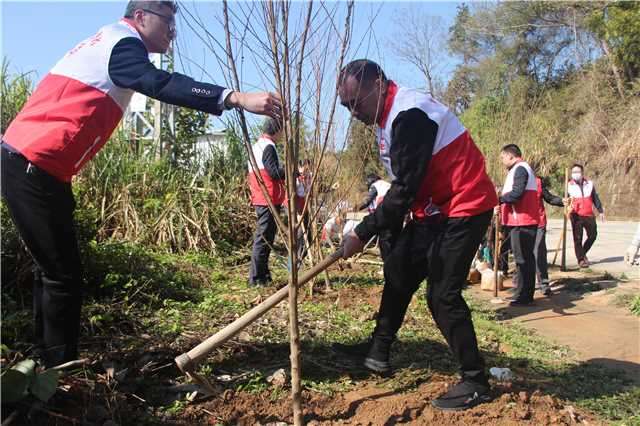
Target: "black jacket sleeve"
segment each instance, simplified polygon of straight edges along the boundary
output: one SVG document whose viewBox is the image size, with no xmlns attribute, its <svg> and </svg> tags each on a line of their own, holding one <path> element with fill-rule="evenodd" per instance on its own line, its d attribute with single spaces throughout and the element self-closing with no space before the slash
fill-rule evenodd
<svg viewBox="0 0 640 426">
<path fill-rule="evenodd" d="M 562 198 L 559 197 L 554 195 L 548 190 L 546 185 L 544 181 L 542 183 L 542 193 L 544 201 L 551 205 L 559 207 L 563 206 Z"/>
<path fill-rule="evenodd" d="M 602 204 L 600 199 L 596 192 L 595 187 L 592 190 L 592 198 L 593 204 L 600 214 L 602 214 L 604 212 Z"/>
<path fill-rule="evenodd" d="M 392 171 L 395 177 L 380 206 L 372 213 L 365 217 L 361 223 L 354 230 L 361 240 L 367 241 L 382 230 L 387 229 L 396 231 L 402 228 L 404 217 L 416 196 L 429 165 L 438 129 L 437 123 L 430 119 L 423 111 L 416 108 L 412 108 L 397 115 L 392 125 L 392 139 L 390 153 Z"/>
<path fill-rule="evenodd" d="M 262 161 L 267 172 L 272 179 L 277 180 L 285 180 L 285 173 L 284 169 L 280 167 L 276 151 L 272 145 L 268 145 L 263 151 L 262 157 Z"/>
<path fill-rule="evenodd" d="M 221 114 L 223 110 L 223 104 L 220 100 L 225 88 L 211 84 L 198 82 L 187 76 L 177 73 L 171 73 L 158 69 L 149 61 L 148 52 L 141 40 L 133 37 L 128 37 L 119 41 L 114 47 L 111 54 L 108 67 L 109 75 L 114 84 L 120 87 L 134 90 L 152 98 L 167 103 L 194 109 L 217 115 Z"/>
<path fill-rule="evenodd" d="M 376 186 L 371 185 L 368 192 L 367 196 L 358 207 L 357 210 L 360 211 L 365 209 L 374 201 L 377 196 L 377 191 L 375 187 Z"/>
<path fill-rule="evenodd" d="M 504 195 L 500 196 L 500 203 L 506 203 L 511 204 L 517 202 L 524 194 L 526 187 L 528 179 L 528 175 L 527 170 L 523 167 L 518 167 L 515 172 L 512 190 Z"/>
</svg>

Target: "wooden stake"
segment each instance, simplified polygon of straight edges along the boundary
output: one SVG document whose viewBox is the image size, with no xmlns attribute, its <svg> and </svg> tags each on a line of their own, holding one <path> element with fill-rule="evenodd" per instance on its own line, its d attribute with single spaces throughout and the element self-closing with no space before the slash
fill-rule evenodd
<svg viewBox="0 0 640 426">
<path fill-rule="evenodd" d="M 566 245 L 567 223 L 567 206 L 563 206 L 563 218 L 562 241 L 562 248 L 561 267 L 561 271 L 567 271 L 566 264 Z M 564 195 L 563 199 L 567 199 L 568 181 L 569 169 L 565 167 L 564 191 Z"/>
<path fill-rule="evenodd" d="M 495 224 L 494 259 L 494 277 L 495 281 L 494 286 L 494 296 L 490 303 L 498 304 L 505 302 L 498 296 L 499 276 L 498 270 L 499 268 L 499 262 L 501 246 L 500 231 L 500 216 L 499 212 L 495 214 Z"/>
<path fill-rule="evenodd" d="M 289 293 L 289 286 L 287 285 L 256 306 L 236 320 L 199 344 L 188 352 L 182 354 L 174 359 L 180 370 L 186 373 L 192 372 L 202 359 L 218 347 L 241 331 L 279 303 L 286 298 Z M 298 279 L 297 286 L 299 287 L 306 283 L 337 261 L 342 258 L 342 249 L 340 249 L 303 274 Z"/>
</svg>

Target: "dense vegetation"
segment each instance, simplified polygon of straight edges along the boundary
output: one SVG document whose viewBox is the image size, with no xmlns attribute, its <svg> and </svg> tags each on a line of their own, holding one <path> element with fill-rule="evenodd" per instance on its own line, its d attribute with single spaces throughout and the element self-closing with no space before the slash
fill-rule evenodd
<svg viewBox="0 0 640 426">
<path fill-rule="evenodd" d="M 461 7 L 448 34 L 448 50 L 461 60 L 449 82 L 437 94 L 457 112 L 486 156 L 490 174 L 499 183 L 504 175 L 498 160 L 498 151 L 505 143 L 518 143 L 543 176 L 548 176 L 556 193 L 561 192 L 564 168 L 577 161 L 585 164 L 587 176 L 594 179 L 609 215 L 637 219 L 640 206 L 637 190 L 640 180 L 640 2 L 505 2 Z M 236 266 L 246 263 L 254 219 L 244 180 L 246 159 L 241 141 L 232 128 L 227 131 L 225 152 L 217 152 L 205 164 L 195 159 L 194 138 L 208 128 L 205 115 L 177 108 L 175 134 L 165 134 L 168 149 L 159 154 L 153 146 L 131 141 L 128 135 L 119 131 L 77 178 L 73 185 L 78 207 L 76 217 L 84 265 L 87 302 L 83 317 L 83 334 L 92 337 L 107 334 L 138 334 L 145 330 L 155 338 L 178 339 L 184 328 L 192 326 L 200 336 L 246 309 L 249 297 L 258 297 L 256 289 L 247 290 Z M 1 213 L 2 243 L 2 321 L 3 343 L 18 351 L 28 349 L 30 262 L 3 204 Z M 627 393 L 627 383 L 615 382 L 611 389 L 597 388 L 590 394 L 580 394 L 580 382 L 571 377 L 576 371 L 591 380 L 600 379 L 599 372 L 566 364 L 558 365 L 529 352 L 521 354 L 537 373 L 557 373 L 550 388 L 564 398 L 573 399 L 611 419 L 637 419 L 637 387 Z M 336 180 L 344 196 L 355 196 L 366 173 L 381 171 L 371 129 L 354 122 L 345 151 L 327 153 L 324 177 L 328 188 Z M 1 67 L 1 133 L 23 105 L 34 85 L 30 75 L 11 75 L 6 60 Z M 323 322 L 331 309 L 338 322 L 360 324 L 336 306 L 305 302 L 301 312 Z M 495 339 L 516 340 L 515 332 L 502 331 L 491 324 L 494 318 L 478 309 L 481 334 Z M 329 340 L 362 338 L 366 330 L 351 328 L 348 335 L 330 336 Z M 337 383 L 307 382 L 307 388 L 327 386 L 331 392 L 339 390 Z M 516 351 L 540 344 L 534 338 L 513 345 Z M 619 405 L 614 399 L 619 396 L 632 402 Z M 287 339 L 282 333 L 273 339 L 281 343 Z M 607 397 L 600 407 L 595 399 L 603 395 Z M 122 339 L 120 350 L 132 343 Z M 450 373 L 451 366 L 437 367 Z"/>
</svg>

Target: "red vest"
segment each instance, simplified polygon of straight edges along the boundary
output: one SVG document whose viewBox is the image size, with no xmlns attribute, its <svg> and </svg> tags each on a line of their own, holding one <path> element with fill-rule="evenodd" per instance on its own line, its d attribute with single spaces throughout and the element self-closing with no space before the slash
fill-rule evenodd
<svg viewBox="0 0 640 426">
<path fill-rule="evenodd" d="M 65 55 L 43 79 L 6 131 L 3 139 L 32 163 L 60 180 L 67 182 L 96 154 L 107 141 L 119 123 L 134 91 L 116 86 L 109 77 L 108 66 L 113 47 L 123 38 L 132 37 L 140 39 L 138 32 L 125 20 L 100 28 L 97 34 L 79 44 Z"/>
<path fill-rule="evenodd" d="M 465 217 L 477 215 L 492 209 L 498 202 L 495 189 L 485 169 L 484 157 L 473 141 L 469 133 L 454 114 L 448 108 L 425 93 L 398 86 L 390 80 L 386 100 L 377 132 L 381 160 L 389 175 L 395 179 L 391 166 L 390 152 L 392 141 L 392 124 L 398 114 L 412 108 L 418 108 L 425 112 L 430 119 L 437 123 L 438 129 L 428 170 L 420 186 L 415 200 L 410 209 L 414 217 L 421 218 L 440 213 L 447 217 Z"/>
<path fill-rule="evenodd" d="M 594 216 L 592 198 L 593 186 L 593 182 L 584 178 L 583 178 L 580 184 L 574 181 L 573 179 L 568 182 L 568 195 L 572 198 L 571 211 L 580 216 Z"/>
<path fill-rule="evenodd" d="M 275 147 L 274 141 L 267 135 L 262 135 L 252 147 L 253 154 L 259 170 L 266 187 L 268 195 L 273 204 L 277 206 L 284 204 L 286 193 L 284 185 L 284 180 L 273 180 L 264 167 L 262 156 L 265 148 L 270 145 Z M 258 183 L 256 175 L 250 162 L 248 162 L 248 171 L 247 178 L 251 194 L 251 203 L 255 206 L 267 206 L 268 204 Z"/>
<path fill-rule="evenodd" d="M 537 192 L 538 206 L 538 228 L 545 228 L 547 223 L 546 213 L 544 203 L 542 187 L 542 182 L 540 178 L 536 177 Z"/>
<path fill-rule="evenodd" d="M 512 167 L 507 176 L 502 192 L 503 195 L 508 193 L 512 190 L 515 173 L 518 168 L 523 167 L 527 172 L 528 178 L 524 193 L 520 199 L 514 203 L 503 203 L 501 206 L 501 216 L 502 224 L 506 226 L 523 226 L 538 225 L 539 219 L 539 206 L 536 180 L 535 175 L 529 165 L 525 161 L 520 161 Z"/>
</svg>

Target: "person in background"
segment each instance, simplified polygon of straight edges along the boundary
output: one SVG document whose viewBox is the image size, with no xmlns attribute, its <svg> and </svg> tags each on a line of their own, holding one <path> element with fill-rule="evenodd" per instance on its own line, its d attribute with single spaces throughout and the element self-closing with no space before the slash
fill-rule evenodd
<svg viewBox="0 0 640 426">
<path fill-rule="evenodd" d="M 249 281 L 249 285 L 256 286 L 264 286 L 269 284 L 272 280 L 268 264 L 269 257 L 277 229 L 275 219 L 268 205 L 267 196 L 279 214 L 286 197 L 285 184 L 285 172 L 280 164 L 275 146 L 281 134 L 281 121 L 269 117 L 263 124 L 263 133 L 252 146 L 252 151 L 259 171 L 254 170 L 250 160 L 248 164 L 248 172 L 247 179 L 251 195 L 251 203 L 255 209 L 257 217 L 257 224 L 253 243 Z M 257 174 L 261 176 L 266 188 L 266 197 L 263 193 L 258 182 Z"/>
<path fill-rule="evenodd" d="M 625 262 L 631 266 L 640 264 L 640 261 L 636 260 L 636 258 L 640 250 L 640 223 L 638 223 L 638 226 L 630 244 L 625 254 Z"/>
<path fill-rule="evenodd" d="M 391 185 L 389 182 L 383 180 L 376 174 L 369 174 L 367 177 L 368 195 L 358 207 L 356 211 L 361 211 L 367 209 L 371 213 L 380 205 Z"/>
<path fill-rule="evenodd" d="M 595 187 L 592 181 L 584 177 L 584 169 L 583 165 L 577 163 L 572 166 L 571 174 L 571 178 L 568 184 L 568 191 L 570 210 L 570 218 L 572 229 L 574 244 L 574 249 L 578 263 L 581 268 L 587 268 L 590 264 L 586 255 L 595 242 L 597 235 L 597 226 L 594 211 L 594 207 L 599 213 L 600 219 L 604 221 L 604 209 L 600 200 L 596 192 Z M 583 235 L 585 231 L 587 238 L 583 242 Z"/>
<path fill-rule="evenodd" d="M 231 108 L 242 108 L 250 112 L 277 117 L 281 116 L 281 102 L 277 95 L 270 93 L 242 93 L 211 84 L 197 81 L 183 74 L 157 69 L 149 60 L 149 53 L 165 53 L 176 36 L 175 14 L 178 8 L 176 1 L 149 1 L 133 0 L 128 2 L 122 19 L 99 29 L 96 34 L 81 42 L 62 57 L 38 85 L 1 138 L 1 191 L 11 217 L 20 235 L 36 264 L 33 291 L 35 350 L 48 368 L 77 358 L 82 300 L 82 267 L 73 217 L 76 205 L 71 184 L 73 177 L 100 151 L 120 122 L 134 92 L 138 92 L 163 102 L 218 115 Z"/>
<path fill-rule="evenodd" d="M 310 227 L 311 223 L 310 220 L 309 207 L 305 209 L 305 205 L 310 188 L 312 179 L 311 170 L 311 161 L 308 159 L 298 161 L 298 174 L 296 178 L 296 196 L 295 198 L 296 212 L 298 216 L 298 222 L 302 225 L 299 227 L 298 244 L 298 258 L 299 262 L 303 261 L 307 254 L 313 240 Z"/>
<path fill-rule="evenodd" d="M 534 249 L 539 218 L 539 207 L 535 175 L 530 166 L 523 160 L 520 148 L 514 144 L 508 144 L 502 148 L 500 155 L 502 163 L 509 171 L 502 189 L 502 194 L 499 199 L 501 222 L 503 226 L 508 226 L 510 231 L 511 248 L 516 264 L 516 289 L 510 304 L 512 306 L 524 306 L 532 303 L 535 290 L 536 268 Z"/>
<path fill-rule="evenodd" d="M 536 181 L 539 217 L 538 227 L 536 233 L 534 248 L 534 253 L 536 264 L 536 287 L 546 296 L 550 296 L 552 293 L 549 285 L 548 268 L 546 237 L 546 230 L 547 220 L 544 202 L 557 207 L 563 207 L 564 205 L 562 198 L 554 195 L 548 190 L 544 180 L 536 175 Z"/>
<path fill-rule="evenodd" d="M 335 250 L 335 244 L 341 244 L 343 235 L 343 230 L 345 223 L 345 215 L 342 211 L 337 211 L 334 215 L 329 218 L 322 228 L 321 241 L 327 244 Z"/>
</svg>

